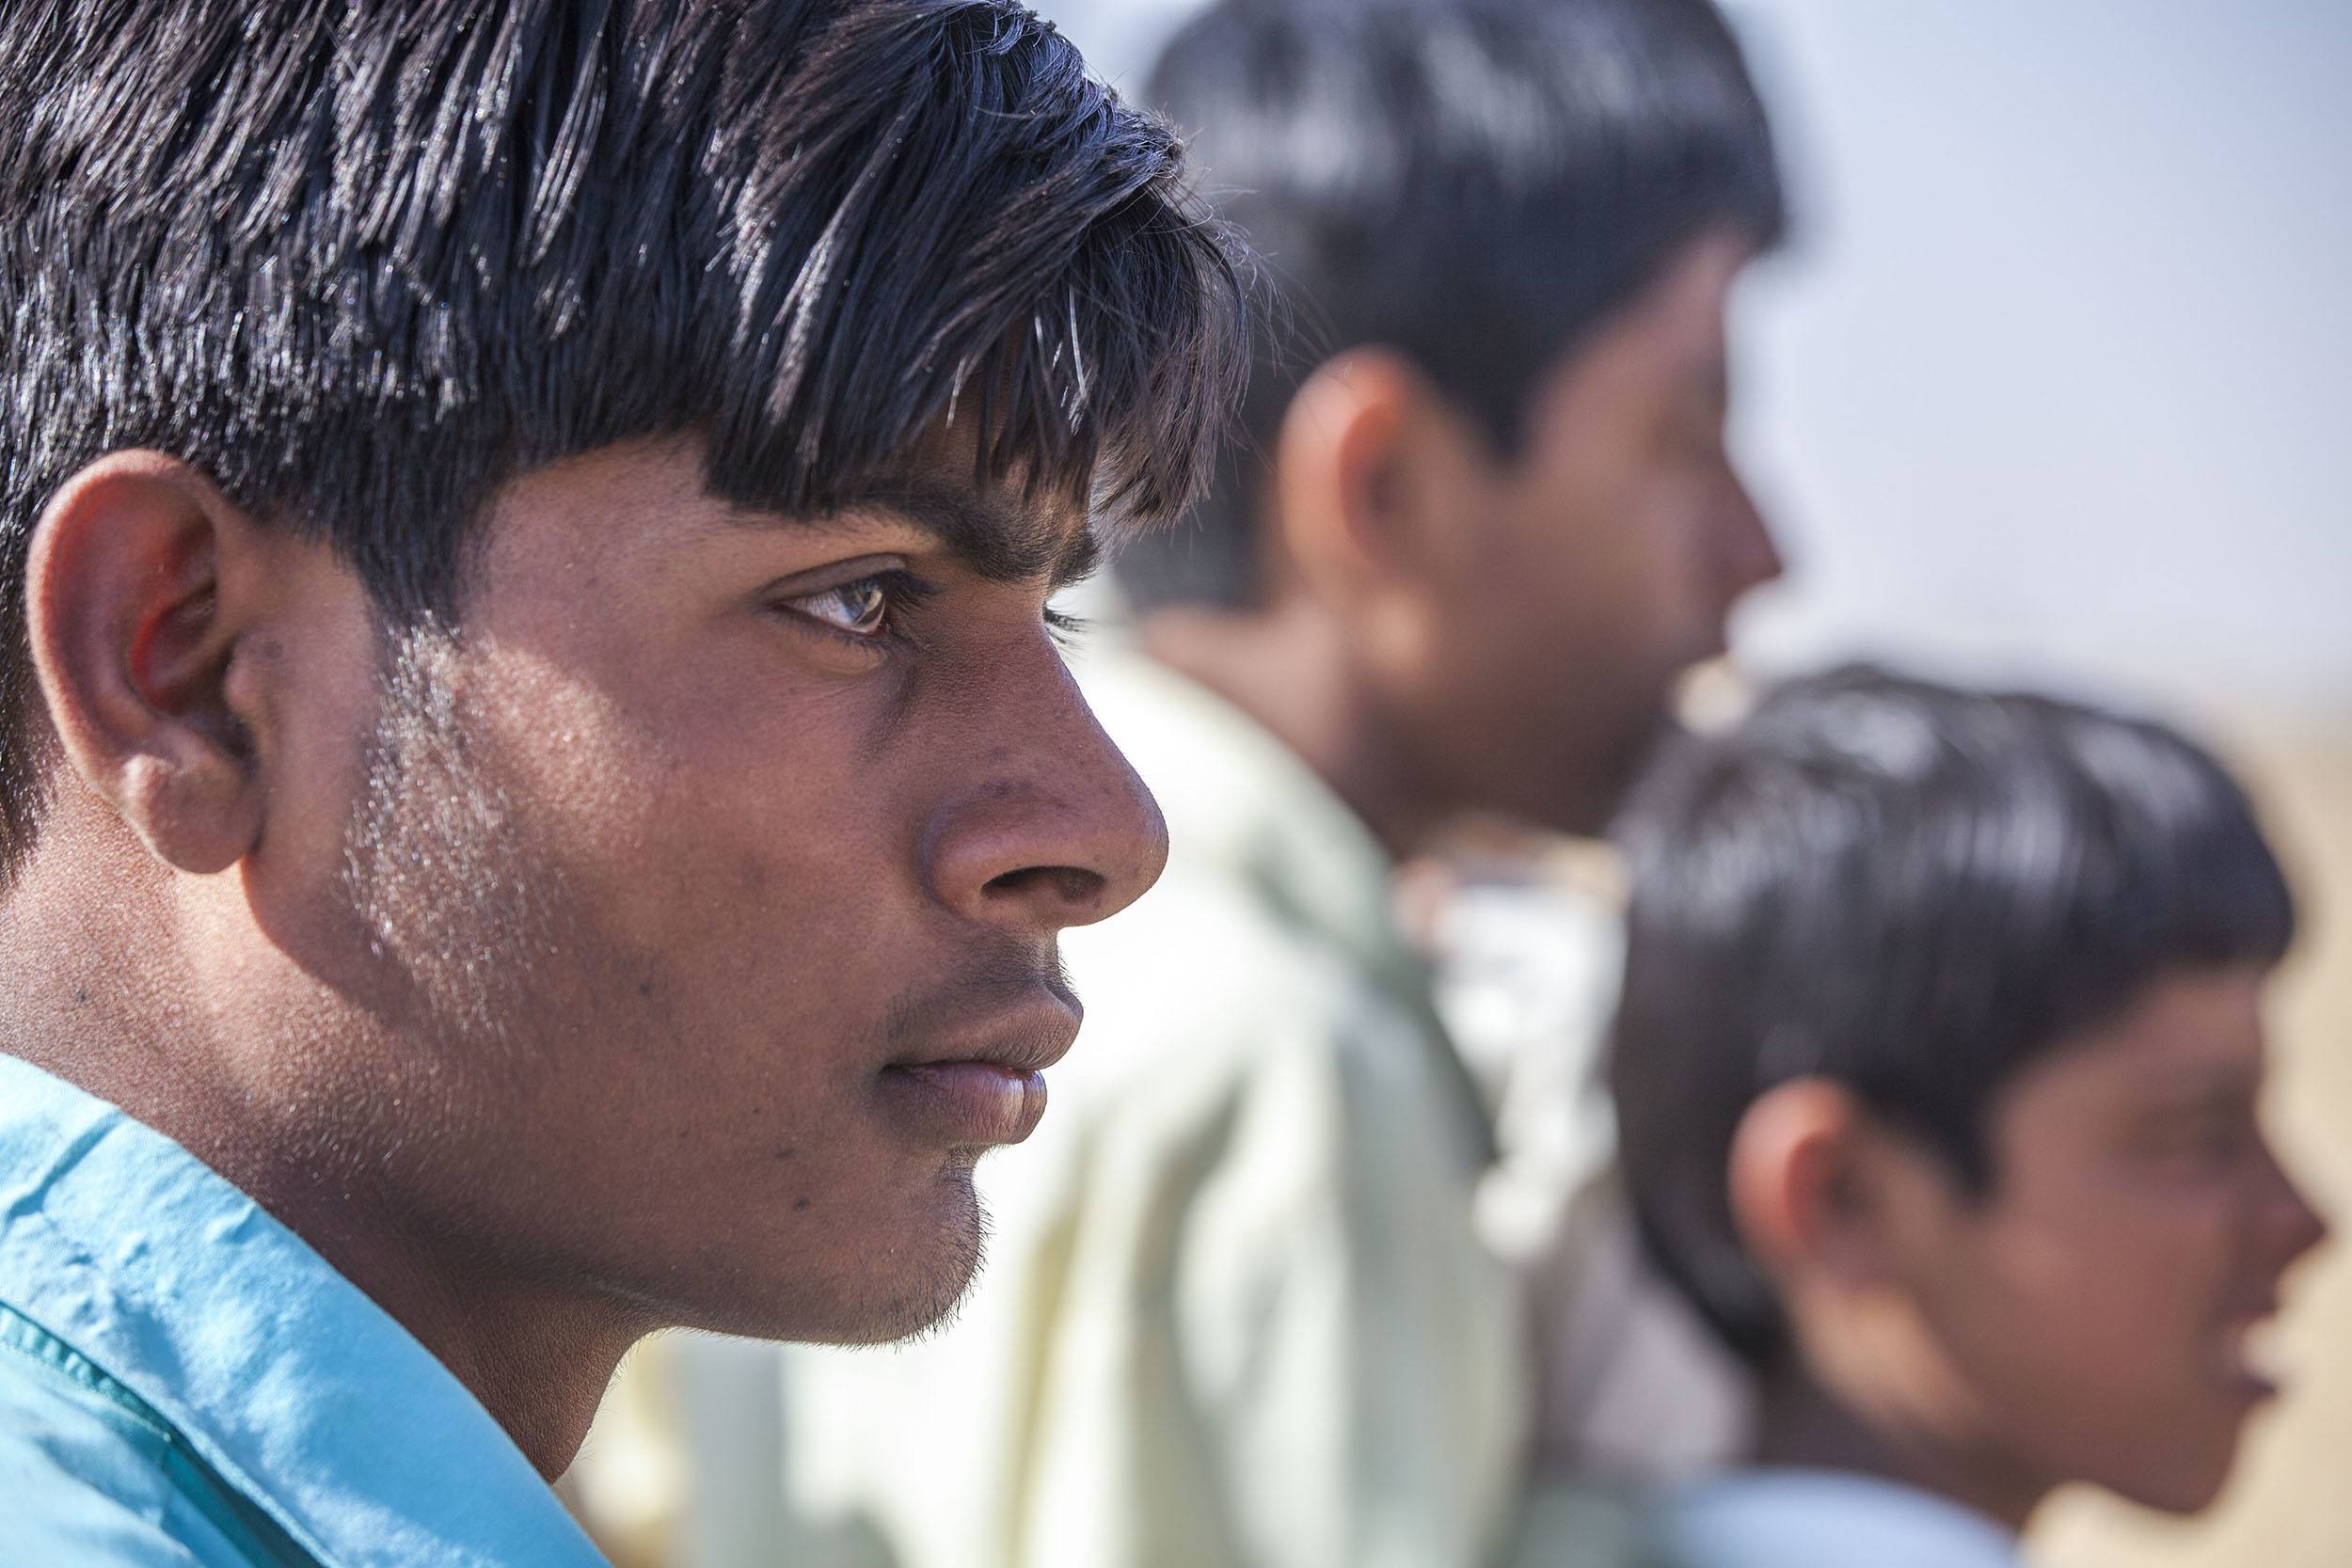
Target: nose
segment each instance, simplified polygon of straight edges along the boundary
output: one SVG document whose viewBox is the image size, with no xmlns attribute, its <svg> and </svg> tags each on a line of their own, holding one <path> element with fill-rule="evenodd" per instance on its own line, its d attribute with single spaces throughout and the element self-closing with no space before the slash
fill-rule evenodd
<svg viewBox="0 0 2352 1568">
<path fill-rule="evenodd" d="M 2330 1231 L 2328 1221 L 2313 1208 L 2291 1175 L 2280 1164 L 2266 1141 L 2262 1150 L 2265 1182 L 2262 1234 L 2268 1240 L 2281 1269 L 2327 1241 Z"/>
<path fill-rule="evenodd" d="M 1041 662 L 1025 657 L 998 670 L 1003 701 L 979 705 L 989 721 L 975 746 L 981 763 L 934 816 L 925 847 L 928 879 L 934 896 L 960 914 L 1030 941 L 1105 918 L 1129 905 L 1156 880 L 1168 854 L 1166 825 L 1152 793 L 1102 728 L 1057 652 L 1045 644 Z"/>
<path fill-rule="evenodd" d="M 1771 527 L 1740 475 L 1733 470 L 1721 521 L 1722 559 L 1727 604 L 1736 601 L 1751 590 L 1780 578 L 1787 567 Z"/>
</svg>

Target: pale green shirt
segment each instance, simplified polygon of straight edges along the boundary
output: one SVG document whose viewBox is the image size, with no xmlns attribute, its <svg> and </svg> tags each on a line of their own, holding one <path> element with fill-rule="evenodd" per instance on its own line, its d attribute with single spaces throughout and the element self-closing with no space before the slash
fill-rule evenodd
<svg viewBox="0 0 2352 1568">
<path fill-rule="evenodd" d="M 1419 1568 L 1516 1560 L 1568 1567 L 1622 1560 L 1623 1521 L 1590 1497 L 1533 1481 L 1526 1456 L 1537 1375 L 1518 1283 L 1480 1240 L 1471 1211 L 1493 1136 L 1479 1097 L 1432 1010 L 1428 975 L 1390 924 L 1387 857 L 1331 792 L 1251 721 L 1200 689 L 1136 658 L 1098 659 L 1086 683 L 1104 723 L 1160 798 L 1173 849 L 1163 881 L 1130 911 L 1065 940 L 1088 1021 L 1031 1142 L 984 1163 L 981 1186 L 993 1218 L 988 1265 L 951 1326 L 909 1348 L 787 1354 L 784 1455 L 789 1530 L 773 1561 L 895 1563 L 899 1568 Z"/>
</svg>

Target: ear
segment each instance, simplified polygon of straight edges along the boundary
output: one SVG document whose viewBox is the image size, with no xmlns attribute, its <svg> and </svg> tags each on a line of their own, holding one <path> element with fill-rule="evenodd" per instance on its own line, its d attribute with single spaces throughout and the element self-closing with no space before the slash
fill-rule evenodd
<svg viewBox="0 0 2352 1568">
<path fill-rule="evenodd" d="M 26 569 L 31 657 L 65 758 L 95 793 L 109 803 L 159 860 L 183 871 L 207 875 L 234 865 L 258 842 L 264 801 L 249 737 L 230 699 L 231 655 L 265 593 L 262 529 L 195 468 L 156 452 L 126 451 L 108 455 L 74 475 L 54 497 L 35 529 Z"/>
<path fill-rule="evenodd" d="M 1460 462 L 1461 422 L 1412 362 L 1391 350 L 1361 347 L 1336 356 L 1316 369 L 1294 397 L 1279 436 L 1275 456 L 1276 498 L 1282 564 L 1321 596 L 1351 603 L 1368 588 L 1403 575 L 1424 579 L 1436 564 L 1430 555 L 1450 546 L 1446 500 L 1460 494 L 1458 480 L 1447 471 Z"/>
<path fill-rule="evenodd" d="M 1727 1176 L 1731 1211 L 1743 1245 L 1769 1275 L 1785 1286 L 1820 1279 L 1854 1290 L 1883 1283 L 1899 1273 L 1901 1251 L 1887 1164 L 1900 1154 L 1850 1088 L 1827 1079 L 1804 1078 L 1778 1085 L 1753 1102 L 1733 1135 Z"/>
</svg>

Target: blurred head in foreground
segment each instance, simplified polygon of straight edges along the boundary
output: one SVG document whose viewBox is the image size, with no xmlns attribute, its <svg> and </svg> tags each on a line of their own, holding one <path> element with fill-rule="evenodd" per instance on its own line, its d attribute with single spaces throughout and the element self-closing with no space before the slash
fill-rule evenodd
<svg viewBox="0 0 2352 1568">
<path fill-rule="evenodd" d="M 1155 808 L 1069 682 L 1043 608 L 1109 524 L 1185 505 L 1241 380 L 1236 258 L 1187 193 L 1173 136 L 1106 92 L 1050 25 L 1001 0 L 376 3 L 158 0 L 0 7 L 0 309 L 11 325 L 0 357 L 0 803 L 7 1045 L 162 1127 L 308 1236 L 495 1402 L 592 1394 L 628 1339 L 661 1323 L 781 1337 L 884 1338 L 929 1323 L 965 1285 L 978 1246 L 970 1167 L 983 1148 L 1025 1135 L 1077 1018 L 1055 960 L 1057 932 L 1118 910 L 1152 882 L 1165 849 Z M 556 1468 L 586 1409 L 548 1420 L 501 1405 Z M 566 1340 L 543 1367 L 522 1347 L 543 1329 Z"/>
<path fill-rule="evenodd" d="M 1136 539 L 1115 563 L 1152 651 L 1255 709 L 1305 749 L 1393 846 L 1446 812 L 1477 807 L 1575 831 L 1598 828 L 1659 731 L 1678 673 L 1721 650 L 1729 606 L 1780 568 L 1770 537 L 1724 451 L 1726 293 L 1742 266 L 1782 234 L 1782 193 L 1767 120 L 1731 34 L 1708 0 L 1226 0 L 1184 30 L 1158 62 L 1148 96 L 1185 132 L 1208 190 L 1262 251 L 1281 298 L 1281 327 L 1261 339 L 1240 441 L 1187 525 Z"/>
<path fill-rule="evenodd" d="M 1633 883 L 1628 972 L 1613 1066 L 1631 1194 L 1655 1257 L 1730 1344 L 1767 1374 L 1764 1458 L 1871 1471 L 1944 1494 L 2014 1527 L 2058 1483 L 2089 1481 L 2152 1508 L 2191 1512 L 2208 1503 L 2228 1475 L 2247 1416 L 2274 1390 L 2249 1354 L 2248 1335 L 2277 1309 L 2280 1277 L 2325 1232 L 2266 1145 L 2256 1113 L 2265 1066 L 2260 996 L 2294 933 L 2291 894 L 2240 789 L 2208 755 L 2163 726 L 2038 696 L 1980 694 L 1852 668 L 1782 688 L 1728 733 L 1679 742 L 1645 783 L 1623 823 Z"/>
</svg>

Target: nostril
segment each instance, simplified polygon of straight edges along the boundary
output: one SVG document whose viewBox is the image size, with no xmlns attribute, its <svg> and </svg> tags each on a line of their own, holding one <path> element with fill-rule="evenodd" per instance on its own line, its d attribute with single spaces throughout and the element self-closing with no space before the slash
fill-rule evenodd
<svg viewBox="0 0 2352 1568">
<path fill-rule="evenodd" d="M 983 892 L 990 895 L 1024 896 L 1038 895 L 1049 897 L 1067 907 L 1086 907 L 1102 899 L 1107 881 L 1101 874 L 1082 867 L 1060 865 L 1029 866 L 1000 875 L 985 884 Z"/>
</svg>

